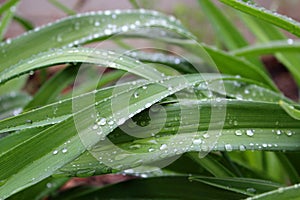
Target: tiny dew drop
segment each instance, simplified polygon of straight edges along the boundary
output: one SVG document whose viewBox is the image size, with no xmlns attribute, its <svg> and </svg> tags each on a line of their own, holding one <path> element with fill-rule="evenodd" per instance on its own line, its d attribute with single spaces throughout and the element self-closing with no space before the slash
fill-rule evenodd
<svg viewBox="0 0 300 200">
<path fill-rule="evenodd" d="M 291 45 L 294 43 L 294 40 L 290 38 L 287 40 L 287 42 L 290 46 Z"/>
<path fill-rule="evenodd" d="M 98 129 L 98 125 L 96 124 L 94 125 L 93 125 L 92 129 L 94 130 Z"/>
<path fill-rule="evenodd" d="M 122 118 L 117 121 L 117 125 L 121 125 L 125 123 L 126 119 L 124 118 Z"/>
<path fill-rule="evenodd" d="M 240 136 L 242 135 L 242 131 L 240 130 L 236 130 L 235 133 L 235 135 Z"/>
<path fill-rule="evenodd" d="M 63 148 L 62 151 L 62 153 L 67 153 L 68 150 L 65 148 Z"/>
<path fill-rule="evenodd" d="M 200 138 L 198 139 L 193 140 L 193 144 L 198 145 L 202 143 L 202 140 Z"/>
<path fill-rule="evenodd" d="M 225 150 L 228 151 L 232 151 L 233 149 L 231 145 L 232 144 L 225 144 Z"/>
<path fill-rule="evenodd" d="M 246 149 L 247 148 L 243 145 L 240 145 L 239 148 L 240 151 L 245 151 Z"/>
<path fill-rule="evenodd" d="M 287 137 L 288 136 L 292 136 L 293 134 L 293 132 L 289 130 L 287 131 L 286 132 Z"/>
<path fill-rule="evenodd" d="M 139 97 L 139 93 L 138 92 L 134 92 L 133 96 L 135 97 L 133 98 L 138 98 Z"/>
<path fill-rule="evenodd" d="M 62 38 L 60 34 L 59 33 L 56 37 L 56 41 L 58 42 L 62 42 Z"/>
<path fill-rule="evenodd" d="M 236 126 L 238 125 L 238 121 L 235 120 L 233 123 L 235 127 Z"/>
<path fill-rule="evenodd" d="M 163 144 L 160 146 L 160 150 L 163 150 L 167 149 L 167 145 L 165 144 Z"/>
<path fill-rule="evenodd" d="M 276 133 L 277 135 L 281 135 L 282 131 L 281 133 L 281 130 L 277 130 Z"/>
<path fill-rule="evenodd" d="M 53 152 L 53 156 L 54 155 L 58 154 L 58 150 L 54 150 Z"/>
<path fill-rule="evenodd" d="M 103 126 L 106 124 L 106 118 L 101 118 L 97 123 L 98 125 Z"/>
<path fill-rule="evenodd" d="M 51 184 L 50 182 L 46 184 L 46 186 L 47 188 L 51 188 L 52 186 L 52 182 Z"/>
<path fill-rule="evenodd" d="M 249 193 L 255 194 L 256 193 L 256 189 L 254 188 L 248 188 L 245 190 Z"/>
<path fill-rule="evenodd" d="M 250 130 L 246 130 L 246 135 L 251 137 L 252 136 L 254 135 L 254 131 L 249 129 Z"/>
</svg>

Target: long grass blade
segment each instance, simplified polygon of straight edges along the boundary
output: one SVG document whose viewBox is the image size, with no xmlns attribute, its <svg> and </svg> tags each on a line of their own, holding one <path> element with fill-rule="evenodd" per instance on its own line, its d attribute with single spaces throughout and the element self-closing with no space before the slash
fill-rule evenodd
<svg viewBox="0 0 300 200">
<path fill-rule="evenodd" d="M 262 7 L 260 7 L 251 2 L 247 1 L 247 2 L 240 0 L 220 0 L 221 2 L 234 8 L 241 11 L 251 15 L 257 18 L 265 21 L 275 25 L 290 32 L 290 33 L 294 34 L 299 37 L 300 37 L 300 22 L 296 21 L 289 17 L 276 13 L 270 11 Z"/>
</svg>

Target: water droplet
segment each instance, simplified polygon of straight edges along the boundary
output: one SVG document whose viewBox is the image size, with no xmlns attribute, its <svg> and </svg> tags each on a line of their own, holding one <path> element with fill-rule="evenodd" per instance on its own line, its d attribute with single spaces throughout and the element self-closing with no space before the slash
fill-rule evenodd
<svg viewBox="0 0 300 200">
<path fill-rule="evenodd" d="M 290 46 L 291 45 L 294 43 L 294 40 L 290 38 L 288 40 L 287 38 L 287 42 Z"/>
<path fill-rule="evenodd" d="M 242 131 L 240 130 L 236 130 L 235 133 L 235 135 L 240 136 L 242 135 Z"/>
<path fill-rule="evenodd" d="M 80 23 L 78 22 L 77 21 L 74 25 L 74 30 L 79 30 L 80 28 Z"/>
<path fill-rule="evenodd" d="M 233 149 L 231 145 L 232 144 L 225 144 L 225 150 L 228 151 L 232 151 Z"/>
<path fill-rule="evenodd" d="M 292 136 L 293 134 L 293 132 L 289 130 L 287 131 L 286 132 L 287 137 L 288 136 Z"/>
<path fill-rule="evenodd" d="M 106 15 L 110 15 L 111 13 L 111 11 L 109 10 L 105 10 L 104 13 Z"/>
<path fill-rule="evenodd" d="M 198 139 L 193 140 L 193 144 L 198 145 L 202 143 L 202 140 L 200 138 Z"/>
<path fill-rule="evenodd" d="M 235 125 L 233 126 L 237 126 L 238 125 L 238 121 L 234 120 L 233 124 Z"/>
<path fill-rule="evenodd" d="M 128 148 L 133 149 L 137 149 L 141 148 L 141 145 L 139 144 L 136 144 L 132 145 Z"/>
<path fill-rule="evenodd" d="M 106 118 L 101 118 L 97 123 L 98 125 L 103 126 L 106 124 Z"/>
<path fill-rule="evenodd" d="M 207 139 L 208 138 L 211 136 L 207 133 L 202 136 Z"/>
<path fill-rule="evenodd" d="M 239 148 L 240 151 L 245 151 L 246 149 L 247 148 L 243 145 L 240 145 Z"/>
<path fill-rule="evenodd" d="M 100 22 L 99 21 L 95 21 L 94 24 L 94 26 L 98 27 L 99 25 L 100 27 Z"/>
<path fill-rule="evenodd" d="M 111 119 L 108 123 L 108 125 L 113 125 L 114 123 L 113 119 L 112 121 Z"/>
<path fill-rule="evenodd" d="M 128 169 L 124 170 L 124 173 L 131 174 L 135 172 L 133 169 Z"/>
<path fill-rule="evenodd" d="M 134 92 L 133 96 L 135 97 L 133 98 L 138 98 L 139 97 L 139 93 L 138 92 Z"/>
<path fill-rule="evenodd" d="M 160 146 L 160 150 L 163 150 L 167 149 L 167 145 L 165 144 L 163 144 Z"/>
<path fill-rule="evenodd" d="M 143 90 L 147 89 L 147 86 L 143 86 L 142 89 L 145 89 Z"/>
<path fill-rule="evenodd" d="M 104 32 L 106 35 L 109 35 L 113 32 L 109 29 L 105 29 Z"/>
<path fill-rule="evenodd" d="M 245 190 L 249 193 L 253 193 L 252 194 L 256 193 L 256 189 L 252 188 L 248 188 Z"/>
<path fill-rule="evenodd" d="M 60 34 L 59 33 L 56 37 L 56 41 L 58 42 L 62 42 L 62 38 Z"/>
<path fill-rule="evenodd" d="M 174 61 L 175 64 L 180 64 L 180 62 L 181 62 L 179 58 L 176 58 Z"/>
<path fill-rule="evenodd" d="M 93 125 L 92 129 L 94 130 L 98 129 L 98 125 L 96 124 L 94 125 Z"/>
<path fill-rule="evenodd" d="M 62 151 L 62 153 L 67 153 L 68 149 L 67 151 L 67 148 L 63 148 Z"/>
<path fill-rule="evenodd" d="M 266 148 L 268 145 L 264 143 L 263 142 L 262 147 Z"/>
<path fill-rule="evenodd" d="M 281 135 L 281 130 L 277 130 L 276 133 L 277 135 Z"/>
<path fill-rule="evenodd" d="M 150 148 L 149 147 L 148 152 L 152 152 L 156 149 L 153 148 Z"/>
<path fill-rule="evenodd" d="M 53 152 L 53 156 L 54 155 L 58 154 L 58 150 L 54 150 Z"/>
<path fill-rule="evenodd" d="M 145 106 L 145 108 L 149 108 L 152 104 L 150 103 L 146 103 Z"/>
<path fill-rule="evenodd" d="M 125 123 L 126 119 L 124 118 L 119 119 L 117 122 L 118 127 L 119 126 Z"/>
<path fill-rule="evenodd" d="M 122 26 L 122 28 L 121 28 L 123 32 L 129 31 L 127 30 L 129 29 L 128 26 Z"/>
<path fill-rule="evenodd" d="M 52 183 L 47 183 L 46 186 L 47 188 L 51 188 L 52 187 Z"/>
<path fill-rule="evenodd" d="M 251 137 L 252 136 L 254 135 L 254 131 L 249 129 L 250 130 L 246 130 L 246 135 Z"/>
</svg>

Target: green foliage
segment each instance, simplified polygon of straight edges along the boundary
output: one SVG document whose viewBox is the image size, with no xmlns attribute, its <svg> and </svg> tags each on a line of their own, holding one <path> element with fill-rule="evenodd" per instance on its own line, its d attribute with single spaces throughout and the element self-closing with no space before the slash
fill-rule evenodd
<svg viewBox="0 0 300 200">
<path fill-rule="evenodd" d="M 41 199 L 48 196 L 54 199 L 92 199 L 96 198 L 143 199 L 219 199 L 296 199 L 299 195 L 299 162 L 297 158 L 300 147 L 300 104 L 286 97 L 279 91 L 260 61 L 260 56 L 273 53 L 287 68 L 298 83 L 300 79 L 298 55 L 300 46 L 298 41 L 288 40 L 275 26 L 286 30 L 295 35 L 300 36 L 299 22 L 257 6 L 250 2 L 236 0 L 220 1 L 246 14 L 238 13 L 261 43 L 250 45 L 230 18 L 216 5 L 210 1 L 198 0 L 199 4 L 211 23 L 219 40 L 223 43 L 226 50 L 199 43 L 196 37 L 175 18 L 155 11 L 143 10 L 108 11 L 79 14 L 55 0 L 49 1 L 70 16 L 64 19 L 30 31 L 16 38 L 8 39 L 0 44 L 0 199 Z M 60 192 L 59 188 L 71 177 L 86 177 L 113 173 L 134 176 L 133 180 L 101 187 L 84 186 Z M 28 73 L 58 65 L 64 65 L 62 69 L 44 83 L 33 96 L 21 90 L 25 83 Z M 29 21 L 15 15 L 13 8 L 19 1 L 9 0 L 0 7 L 2 18 L 0 32 L 2 36 L 12 20 L 16 20 L 28 30 L 34 28 Z M 101 49 L 101 41 L 113 41 L 121 46 L 117 49 Z M 151 43 L 151 48 L 129 49 L 141 40 Z M 162 44 L 180 48 L 180 54 L 167 49 L 161 49 Z M 136 9 L 142 2 L 130 1 Z M 84 45 L 91 43 L 98 44 L 96 49 Z"/>
</svg>

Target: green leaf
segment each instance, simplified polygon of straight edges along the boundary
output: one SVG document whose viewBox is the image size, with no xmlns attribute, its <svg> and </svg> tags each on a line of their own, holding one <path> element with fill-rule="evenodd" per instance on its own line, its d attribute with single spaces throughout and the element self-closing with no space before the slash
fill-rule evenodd
<svg viewBox="0 0 300 200">
<path fill-rule="evenodd" d="M 253 55 L 261 55 L 279 53 L 292 52 L 296 53 L 299 52 L 300 48 L 300 42 L 296 40 L 288 39 L 289 40 L 277 41 L 271 41 L 267 43 L 258 44 L 252 45 L 242 48 L 232 51 L 230 52 L 233 54 L 238 56 Z"/>
<path fill-rule="evenodd" d="M 17 3 L 20 1 L 18 0 L 9 0 L 7 1 L 1 5 L 0 10 L 0 15 L 4 12 L 5 12 L 12 7 Z"/>
<path fill-rule="evenodd" d="M 170 17 L 154 11 L 136 10 L 120 11 L 116 11 L 94 12 L 75 15 L 56 22 L 43 27 L 39 27 L 8 42 L 0 44 L 0 49 L 3 53 L 3 55 L 0 59 L 1 64 L 0 68 L 0 72 L 13 65 L 38 53 L 46 51 L 52 48 L 57 48 L 69 46 L 70 47 L 97 40 L 104 40 L 113 35 L 125 33 L 143 29 L 154 27 L 163 29 L 167 31 L 172 31 L 179 34 L 181 38 L 187 37 L 194 38 L 174 17 Z M 19 46 L 25 46 L 27 47 L 26 51 L 23 51 Z M 157 35 L 145 35 L 143 36 L 152 37 Z M 111 28 L 111 24 L 115 24 L 114 28 Z M 142 34 L 141 32 L 136 35 Z"/>
<path fill-rule="evenodd" d="M 0 96 L 0 119 L 4 119 L 12 116 L 17 115 L 22 112 L 23 108 L 31 99 L 32 98 L 28 95 L 24 93 L 19 93 L 14 92 L 10 93 Z"/>
<path fill-rule="evenodd" d="M 254 196 L 255 194 L 259 194 L 273 190 L 274 190 L 282 186 L 282 185 L 269 181 L 262 180 L 258 179 L 236 178 L 223 178 L 203 177 L 193 176 L 189 178 L 191 179 L 189 180 L 198 181 L 213 186 L 227 190 L 232 191 L 250 196 Z"/>
<path fill-rule="evenodd" d="M 36 94 L 34 96 L 32 100 L 26 105 L 25 110 L 29 110 L 29 109 L 49 104 L 56 101 L 56 99 L 59 93 L 69 84 L 73 82 L 76 77 L 78 70 L 80 66 L 80 63 L 79 66 L 69 66 L 63 70 L 57 73 L 52 77 L 47 82 L 43 84 Z"/>
<path fill-rule="evenodd" d="M 247 78 L 255 80 L 259 82 L 262 82 L 266 84 L 271 88 L 275 90 L 277 90 L 276 86 L 275 85 L 268 75 L 263 71 L 259 69 L 251 63 L 234 56 L 230 55 L 230 54 L 215 48 L 212 48 L 206 45 L 203 46 L 208 53 L 212 58 L 219 70 L 223 73 L 233 75 L 239 75 L 245 78 Z"/>
<path fill-rule="evenodd" d="M 268 22 L 288 31 L 289 32 L 296 35 L 296 36 L 300 37 L 300 23 L 296 21 L 289 17 L 273 12 L 270 11 L 262 7 L 260 7 L 248 1 L 247 2 L 240 0 L 219 0 L 223 3 L 243 12 L 244 12 L 264 21 Z"/>
<path fill-rule="evenodd" d="M 4 13 L 1 19 L 0 30 L 0 40 L 2 41 L 6 32 L 8 26 L 9 26 L 12 19 L 15 11 L 16 9 L 15 7 L 11 7 L 9 10 Z"/>
<path fill-rule="evenodd" d="M 76 13 L 77 12 L 73 10 L 64 5 L 58 1 L 56 0 L 48 0 L 48 2 L 49 2 L 56 7 L 68 15 L 75 15 Z"/>
<path fill-rule="evenodd" d="M 295 184 L 300 182 L 300 179 L 298 174 L 295 168 L 289 160 L 287 156 L 280 152 L 277 152 L 276 155 L 278 159 L 279 159 L 282 166 L 282 167 L 288 175 L 289 176 L 289 180 L 290 180 L 292 184 Z"/>
<path fill-rule="evenodd" d="M 0 170 L 0 180 L 4 180 L 5 183 L 0 187 L 0 197 L 5 198 L 50 176 L 55 171 L 67 163 L 73 160 L 84 152 L 85 148 L 93 146 L 97 141 L 108 134 L 120 124 L 119 120 L 125 120 L 142 110 L 168 96 L 199 81 L 199 76 L 186 77 L 187 83 L 182 83 L 183 77 L 175 77 L 164 81 L 168 87 L 160 84 L 148 83 L 147 90 L 141 90 L 139 97 L 128 104 L 129 114 L 123 107 L 119 108 L 111 108 L 112 102 L 118 102 L 131 95 L 130 91 L 121 90 L 121 92 L 114 95 L 110 99 L 106 99 L 95 104 L 96 110 L 101 110 L 101 116 L 105 117 L 108 122 L 102 126 L 100 130 L 90 129 L 95 124 L 90 120 L 96 120 L 95 116 L 91 116 L 94 107 L 90 107 L 83 112 L 78 113 L 62 122 L 36 134 L 14 148 L 13 151 L 9 150 L 0 156 L 0 163 L 2 167 Z M 134 91 L 140 86 L 136 84 L 130 89 Z M 83 135 L 89 136 L 83 140 L 79 137 Z M 117 116 L 114 116 L 114 112 L 121 113 Z M 170 87 L 175 88 L 172 90 L 167 90 Z M 47 141 L 51 137 L 51 144 Z M 64 134 L 60 134 L 63 129 Z M 21 164 L 15 165 L 16 162 Z M 113 119 L 113 123 L 109 122 Z"/>
<path fill-rule="evenodd" d="M 16 15 L 14 15 L 13 19 L 21 25 L 24 29 L 28 31 L 34 29 L 34 25 L 28 20 L 20 16 Z"/>
<path fill-rule="evenodd" d="M 70 176 L 74 176 L 80 171 L 86 171 L 94 173 L 104 173 L 107 168 L 105 164 L 110 163 L 108 166 L 123 166 L 124 169 L 129 168 L 136 167 L 137 163 L 142 160 L 144 164 L 150 164 L 154 162 L 184 153 L 184 152 L 197 151 L 204 155 L 210 149 L 207 145 L 211 138 L 215 137 L 215 134 L 220 134 L 213 146 L 213 150 L 220 151 L 232 151 L 236 150 L 240 151 L 251 150 L 299 150 L 299 138 L 296 133 L 299 129 L 299 124 L 296 120 L 292 120 L 294 125 L 286 121 L 291 119 L 277 104 L 271 103 L 236 101 L 227 101 L 227 106 L 226 111 L 227 115 L 223 130 L 219 129 L 208 131 L 211 114 L 211 104 L 215 104 L 215 101 L 210 101 L 188 100 L 186 104 L 167 103 L 161 111 L 167 113 L 167 119 L 163 118 L 159 113 L 156 113 L 154 120 L 151 120 L 151 125 L 147 127 L 147 132 L 152 133 L 157 131 L 157 127 L 163 127 L 155 136 L 151 136 L 144 138 L 129 137 L 123 130 L 127 127 L 131 127 L 130 135 L 141 134 L 138 128 L 136 130 L 130 121 L 125 123 L 121 128 L 113 131 L 108 138 L 112 143 L 100 143 L 91 149 L 90 153 L 84 154 L 77 159 L 61 169 L 56 173 Z M 218 176 L 230 176 L 231 173 L 211 161 L 207 162 L 199 160 L 200 163 L 206 164 L 208 171 Z M 176 116 L 180 116 L 181 110 L 187 114 L 183 118 L 188 119 L 183 126 Z M 147 121 L 146 116 L 148 112 L 143 112 L 139 115 L 140 121 Z M 215 113 L 216 117 L 214 120 L 219 121 L 221 120 L 222 111 Z M 102 157 L 102 165 L 96 158 Z M 194 111 L 201 107 L 199 114 Z M 200 120 L 195 118 L 196 114 L 200 116 Z M 161 152 L 162 145 L 165 150 Z M 199 128 L 199 120 L 202 124 Z M 107 159 L 113 160 L 113 162 L 109 162 Z M 283 128 L 288 125 L 290 128 Z M 125 150 L 125 152 L 120 151 L 120 149 Z M 117 152 L 113 155 L 111 152 Z"/>
<path fill-rule="evenodd" d="M 282 187 L 276 190 L 275 190 L 268 192 L 249 198 L 249 200 L 253 200 L 257 199 L 262 200 L 279 200 L 284 199 L 295 200 L 299 199 L 300 193 L 300 189 L 299 191 L 300 184 L 296 184 L 291 186 L 286 187 Z"/>
<path fill-rule="evenodd" d="M 202 10 L 211 22 L 215 31 L 220 38 L 221 36 L 223 42 L 229 50 L 232 50 L 243 47 L 248 45 L 247 41 L 244 38 L 241 34 L 236 28 L 231 21 L 229 21 L 219 8 L 218 8 L 210 1 L 208 1 L 198 0 L 198 2 L 201 6 Z"/>
<path fill-rule="evenodd" d="M 296 110 L 294 106 L 287 103 L 283 101 L 279 101 L 279 105 L 292 117 L 297 120 L 300 120 L 300 112 L 297 108 Z"/>
<path fill-rule="evenodd" d="M 188 199 L 186 200 L 193 199 L 199 199 L 199 198 L 207 200 L 216 199 L 240 199 L 248 196 L 241 194 L 218 188 L 201 183 L 197 181 L 189 181 L 188 177 L 180 176 L 175 176 L 173 177 L 156 177 L 144 179 L 135 179 L 101 188 L 92 188 L 84 190 L 75 190 L 67 192 L 56 199 L 91 199 L 96 198 L 100 196 L 104 199 Z"/>
<path fill-rule="evenodd" d="M 235 175 L 220 163 L 215 159 L 212 156 L 208 155 L 205 157 L 200 159 L 199 156 L 194 153 L 190 153 L 189 156 L 200 165 L 216 177 L 234 177 Z"/>
<path fill-rule="evenodd" d="M 282 33 L 276 29 L 277 28 L 271 25 L 273 24 L 269 24 L 263 21 L 254 18 L 258 16 L 241 15 L 242 18 L 245 22 L 250 28 L 250 32 L 251 31 L 257 36 L 260 41 L 265 42 L 269 42 L 273 40 L 282 40 L 286 39 L 286 36 Z M 298 67 L 296 67 L 300 65 L 300 58 L 299 58 L 297 53 L 290 53 L 287 52 L 283 53 L 277 53 L 275 54 L 276 58 L 282 62 L 289 70 L 292 74 L 296 81 L 299 86 L 300 83 L 300 71 Z M 292 41 L 290 40 L 286 40 L 290 43 Z"/>
<path fill-rule="evenodd" d="M 65 184 L 68 179 L 69 181 L 69 178 L 64 178 L 66 177 L 60 178 L 56 178 L 50 177 L 42 181 L 37 184 L 30 187 L 14 195 L 9 198 L 11 200 L 25 200 L 29 199 L 34 200 L 39 200 L 49 196 L 49 194 L 53 193 Z"/>
</svg>

